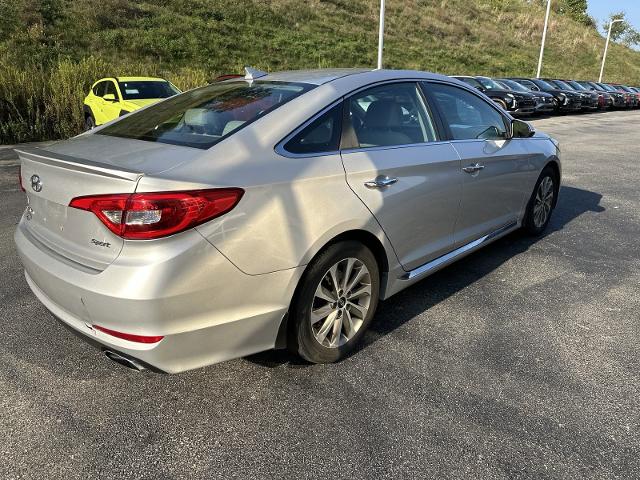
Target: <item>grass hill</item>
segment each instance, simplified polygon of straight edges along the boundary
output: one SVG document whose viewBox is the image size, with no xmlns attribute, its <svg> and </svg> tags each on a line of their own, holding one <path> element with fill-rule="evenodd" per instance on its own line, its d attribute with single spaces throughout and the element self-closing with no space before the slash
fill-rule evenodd
<svg viewBox="0 0 640 480">
<path fill-rule="evenodd" d="M 0 0 L 0 143 L 65 137 L 77 133 L 81 127 L 81 101 L 93 80 L 106 75 L 163 75 L 183 89 L 204 84 L 219 74 L 240 72 L 245 64 L 267 70 L 327 67 L 375 66 L 379 0 L 100 0 Z M 446 74 L 535 75 L 544 18 L 543 0 L 387 0 L 385 67 L 429 70 Z M 595 29 L 557 10 L 552 13 L 542 75 L 590 79 L 597 79 L 604 41 Z M 640 84 L 640 53 L 619 45 L 611 45 L 607 61 L 606 80 Z"/>
</svg>

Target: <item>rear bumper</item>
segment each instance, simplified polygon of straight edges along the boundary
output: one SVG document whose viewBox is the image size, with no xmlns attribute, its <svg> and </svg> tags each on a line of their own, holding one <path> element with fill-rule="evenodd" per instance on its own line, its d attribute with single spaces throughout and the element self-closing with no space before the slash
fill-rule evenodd
<svg viewBox="0 0 640 480">
<path fill-rule="evenodd" d="M 184 232 L 159 249 L 154 246 L 136 244 L 126 257 L 122 255 L 102 272 L 86 271 L 53 256 L 30 238 L 28 231 L 20 223 L 15 234 L 15 240 L 29 286 L 37 297 L 53 315 L 91 342 L 140 360 L 158 370 L 174 373 L 270 349 L 275 346 L 279 329 L 303 267 L 262 275 L 245 275 L 195 231 Z M 118 331 L 142 335 L 165 336 L 160 342 L 144 344 L 117 338 L 92 328 L 92 324 Z"/>
</svg>

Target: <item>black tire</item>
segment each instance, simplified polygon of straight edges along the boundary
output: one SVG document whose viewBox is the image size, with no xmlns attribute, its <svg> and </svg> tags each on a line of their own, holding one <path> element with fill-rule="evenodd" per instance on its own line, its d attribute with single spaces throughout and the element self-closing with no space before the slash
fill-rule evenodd
<svg viewBox="0 0 640 480">
<path fill-rule="evenodd" d="M 95 120 L 92 114 L 87 114 L 89 115 L 85 115 L 85 121 L 84 125 L 85 131 L 93 130 L 92 129 L 96 127 Z"/>
<path fill-rule="evenodd" d="M 536 183 L 530 199 L 528 203 L 524 219 L 523 226 L 524 231 L 533 236 L 538 236 L 547 228 L 557 201 L 557 197 L 559 189 L 559 180 L 555 171 L 552 167 L 547 166 L 542 171 Z M 551 182 L 551 192 L 550 205 L 544 221 L 540 222 L 540 217 L 536 218 L 536 207 L 538 195 L 543 183 L 549 178 Z"/>
<path fill-rule="evenodd" d="M 374 255 L 368 248 L 356 241 L 343 241 L 331 245 L 323 251 L 310 263 L 299 284 L 290 310 L 290 328 L 288 345 L 290 350 L 311 363 L 330 363 L 338 361 L 349 355 L 361 340 L 373 317 L 379 300 L 380 278 L 379 267 Z M 331 347 L 324 346 L 316 338 L 311 322 L 311 310 L 317 300 L 315 291 L 333 266 L 352 257 L 362 262 L 368 271 L 371 290 L 368 309 L 359 327 L 351 337 L 343 345 Z M 340 322 L 340 333 L 344 328 Z"/>
</svg>

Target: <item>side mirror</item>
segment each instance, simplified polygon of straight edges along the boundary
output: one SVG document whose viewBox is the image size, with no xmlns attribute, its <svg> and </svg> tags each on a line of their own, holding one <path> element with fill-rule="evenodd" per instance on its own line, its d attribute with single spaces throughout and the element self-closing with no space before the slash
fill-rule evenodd
<svg viewBox="0 0 640 480">
<path fill-rule="evenodd" d="M 108 93 L 110 94 L 105 94 L 103 97 L 104 100 L 110 102 L 116 102 L 116 98 L 114 94 Z"/>
<path fill-rule="evenodd" d="M 482 92 L 483 90 L 484 92 L 484 88 L 480 86 L 476 86 L 475 88 Z"/>
<path fill-rule="evenodd" d="M 513 119 L 511 123 L 510 134 L 510 138 L 529 138 L 535 135 L 535 131 L 532 126 L 528 123 L 517 119 Z"/>
</svg>

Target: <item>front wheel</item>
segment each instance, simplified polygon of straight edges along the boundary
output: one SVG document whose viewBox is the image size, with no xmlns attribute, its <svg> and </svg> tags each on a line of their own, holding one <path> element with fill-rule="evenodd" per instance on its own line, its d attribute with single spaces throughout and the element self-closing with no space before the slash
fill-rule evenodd
<svg viewBox="0 0 640 480">
<path fill-rule="evenodd" d="M 371 251 L 362 244 L 352 241 L 346 241 L 331 245 L 310 264 L 302 279 L 291 309 L 292 328 L 290 348 L 308 361 L 315 363 L 331 363 L 346 357 L 358 344 L 373 318 L 379 298 L 380 275 L 377 262 Z"/>
<path fill-rule="evenodd" d="M 546 167 L 541 174 L 537 182 L 527 207 L 523 226 L 526 231 L 533 235 L 539 235 L 546 229 L 550 221 L 551 216 L 556 203 L 556 196 L 559 188 L 558 181 L 556 174 L 552 168 Z"/>
</svg>

